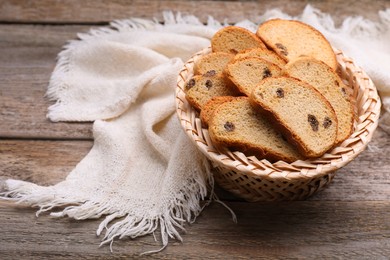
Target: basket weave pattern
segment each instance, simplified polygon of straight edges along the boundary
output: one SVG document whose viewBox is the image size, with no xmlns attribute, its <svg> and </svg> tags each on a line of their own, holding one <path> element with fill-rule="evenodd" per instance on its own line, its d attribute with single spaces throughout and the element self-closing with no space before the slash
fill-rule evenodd
<svg viewBox="0 0 390 260">
<path fill-rule="evenodd" d="M 201 56 L 210 52 L 210 47 L 196 54 L 185 64 L 178 77 L 176 92 L 176 109 L 181 125 L 187 134 L 200 150 L 211 162 L 214 172 L 214 178 L 221 187 L 248 201 L 302 200 L 321 190 L 333 179 L 336 170 L 346 165 L 362 152 L 370 141 L 378 123 L 381 104 L 377 91 L 373 83 L 366 73 L 340 51 L 334 50 L 339 64 L 341 77 L 350 89 L 356 116 L 353 134 L 341 144 L 319 158 L 308 160 L 301 160 L 291 163 L 280 161 L 272 163 L 264 159 L 259 159 L 253 156 L 248 157 L 237 151 L 219 152 L 212 144 L 207 129 L 203 128 L 197 112 L 190 106 L 185 97 L 184 89 L 186 83 L 193 75 L 194 64 Z"/>
</svg>

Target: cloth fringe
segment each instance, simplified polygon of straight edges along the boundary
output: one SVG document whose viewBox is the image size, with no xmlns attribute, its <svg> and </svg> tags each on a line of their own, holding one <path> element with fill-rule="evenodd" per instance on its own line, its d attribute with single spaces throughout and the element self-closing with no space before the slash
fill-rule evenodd
<svg viewBox="0 0 390 260">
<path fill-rule="evenodd" d="M 185 223 L 192 224 L 207 205 L 216 200 L 232 212 L 233 221 L 237 221 L 234 213 L 223 202 L 219 201 L 214 192 L 214 181 L 208 161 L 204 158 L 203 163 L 208 173 L 206 183 L 200 173 L 197 178 L 191 179 L 183 186 L 187 189 L 182 189 L 171 203 L 168 210 L 159 216 L 152 219 L 146 217 L 142 218 L 123 212 L 112 212 L 110 201 L 102 202 L 97 202 L 89 199 L 87 200 L 76 197 L 68 196 L 59 196 L 58 192 L 51 187 L 41 187 L 32 183 L 15 180 L 8 180 L 3 183 L 3 190 L 7 190 L 0 193 L 2 199 L 13 201 L 19 204 L 27 204 L 33 207 L 40 207 L 36 214 L 37 217 L 44 212 L 52 211 L 57 208 L 64 208 L 58 212 L 51 212 L 49 216 L 56 217 L 69 217 L 77 220 L 92 219 L 96 219 L 105 216 L 105 219 L 100 223 L 96 233 L 99 237 L 105 230 L 105 234 L 100 245 L 101 246 L 109 244 L 111 252 L 114 239 L 122 239 L 126 237 L 134 238 L 154 233 L 159 229 L 162 241 L 162 248 L 145 252 L 141 254 L 149 254 L 159 252 L 165 248 L 168 244 L 169 239 L 183 240 L 180 232 L 186 232 L 185 227 Z M 209 198 L 205 202 L 207 194 Z M 202 207 L 201 201 L 205 201 Z"/>
</svg>

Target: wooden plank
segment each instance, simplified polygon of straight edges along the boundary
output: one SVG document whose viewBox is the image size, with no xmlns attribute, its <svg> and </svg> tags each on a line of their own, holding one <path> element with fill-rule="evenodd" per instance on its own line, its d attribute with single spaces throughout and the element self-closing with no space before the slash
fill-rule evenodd
<svg viewBox="0 0 390 260">
<path fill-rule="evenodd" d="M 52 102 L 44 97 L 51 73 L 56 63 L 56 57 L 67 40 L 76 38 L 76 32 L 88 31 L 89 27 L 71 26 L 35 26 L 27 25 L 23 26 L 7 25 L 0 25 L 0 66 L 0 137 L 13 138 L 45 138 L 92 139 L 91 123 L 52 123 L 46 117 L 47 109 Z"/>
<path fill-rule="evenodd" d="M 374 135 L 374 136 L 367 149 L 348 165 L 342 169 L 338 170 L 332 184 L 324 191 L 311 199 L 318 200 L 323 200 L 329 197 L 335 200 L 363 200 L 390 200 L 390 161 L 388 156 L 390 153 L 390 136 L 379 127 Z"/>
<path fill-rule="evenodd" d="M 300 0 L 291 1 L 287 4 L 284 0 L 264 1 L 184 1 L 170 0 L 160 1 L 154 0 L 150 1 L 136 0 L 131 1 L 123 0 L 109 1 L 111 0 L 85 0 L 81 2 L 77 0 L 67 0 L 59 2 L 54 2 L 50 0 L 23 1 L 18 0 L 0 1 L 0 22 L 17 23 L 104 23 L 116 19 L 123 19 L 131 17 L 150 18 L 155 18 L 160 21 L 163 21 L 162 11 L 170 10 L 184 14 L 193 14 L 199 17 L 201 22 L 206 22 L 209 15 L 213 16 L 220 21 L 225 21 L 232 23 L 247 19 L 257 22 L 259 21 L 259 16 L 269 9 L 278 8 L 291 15 L 299 15 L 308 3 L 324 12 L 332 14 L 337 22 L 342 21 L 346 16 L 357 15 L 362 15 L 367 18 L 376 20 L 378 11 L 390 7 L 389 1 L 383 0 L 370 1 L 366 0 L 353 1 L 337 0 L 330 1 Z"/>
<path fill-rule="evenodd" d="M 166 250 L 152 256 L 153 259 L 253 259 L 287 258 L 324 259 L 335 258 L 384 259 L 390 255 L 390 201 L 360 202 L 333 202 L 305 201 L 303 202 L 268 203 L 251 204 L 239 202 L 232 202 L 228 204 L 237 214 L 238 223 L 234 224 L 227 210 L 217 203 L 212 204 L 204 210 L 195 223 L 186 227 L 187 233 L 183 235 L 184 242 L 171 241 Z M 101 220 L 74 221 L 66 218 L 54 219 L 45 214 L 35 217 L 34 210 L 12 205 L 8 202 L 0 202 L 0 221 L 2 225 L 0 240 L 0 253 L 3 259 L 29 259 L 34 258 L 77 259 L 82 258 L 91 259 L 112 257 L 135 258 L 142 252 L 159 248 L 161 243 L 153 241 L 153 235 L 132 240 L 126 239 L 114 242 L 112 254 L 109 250 L 109 246 L 98 247 L 101 238 L 96 236 L 95 232 Z"/>
<path fill-rule="evenodd" d="M 0 24 L 0 45 L 2 48 L 21 47 L 40 47 L 57 48 L 59 52 L 64 44 L 65 45 L 67 41 L 77 38 L 77 32 L 86 32 L 95 26 L 89 25 L 68 25 L 64 26 L 58 25 L 54 26 L 46 25 L 18 24 L 17 25 L 11 24 Z M 2 65 L 6 64 L 6 60 L 2 59 L 0 61 Z"/>
<path fill-rule="evenodd" d="M 91 141 L 50 141 L 18 140 L 0 140 L 0 171 L 2 178 L 11 178 L 29 181 L 45 186 L 55 184 L 65 179 L 68 174 L 89 151 L 94 143 Z"/>
<path fill-rule="evenodd" d="M 43 185 L 47 185 L 54 184 L 64 179 L 73 168 L 88 152 L 92 146 L 92 141 L 62 141 L 0 140 L 0 171 L 2 176 L 6 177 L 31 181 Z M 390 181 L 390 162 L 387 156 L 390 152 L 390 137 L 385 133 L 379 129 L 374 136 L 374 138 L 370 145 L 371 148 L 366 150 L 352 162 L 345 167 L 339 170 L 334 180 L 329 187 L 311 198 L 311 200 L 326 201 L 371 201 L 390 200 L 390 191 L 389 187 Z M 218 188 L 217 193 L 222 200 L 236 200 L 238 199 Z"/>
</svg>

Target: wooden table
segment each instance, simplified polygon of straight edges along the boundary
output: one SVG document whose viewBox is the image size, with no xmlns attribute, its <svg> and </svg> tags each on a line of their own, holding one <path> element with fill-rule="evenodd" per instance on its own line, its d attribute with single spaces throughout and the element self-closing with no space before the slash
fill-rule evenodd
<svg viewBox="0 0 390 260">
<path fill-rule="evenodd" d="M 62 1 L 40 0 L 32 1 L 2 0 L 0 7 L 0 175 L 47 185 L 61 181 L 86 154 L 93 145 L 91 123 L 51 123 L 45 117 L 50 102 L 43 97 L 56 61 L 56 57 L 67 40 L 76 38 L 76 32 L 86 32 L 92 27 L 107 25 L 108 21 L 129 17 L 156 18 L 162 22 L 162 10 L 172 10 L 195 14 L 205 23 L 209 14 L 221 21 L 225 19 L 231 23 L 247 18 L 255 21 L 268 8 L 277 7 L 292 15 L 298 15 L 309 1 L 178 1 L 70 0 Z M 218 258 L 225 259 L 248 258 L 324 258 L 387 259 L 390 255 L 390 136 L 378 128 L 368 149 L 346 167 L 338 171 L 335 179 L 330 187 L 306 201 L 271 203 L 246 203 L 219 190 L 219 195 L 238 216 L 238 224 L 233 223 L 229 212 L 219 204 L 214 203 L 205 210 L 193 225 L 187 226 L 187 233 L 183 235 L 184 242 L 171 241 L 167 249 L 160 253 L 149 257 L 168 259 L 195 259 Z M 127 239 L 115 242 L 111 253 L 108 246 L 98 247 L 101 238 L 94 235 L 100 220 L 77 221 L 68 219 L 53 219 L 44 214 L 37 218 L 34 209 L 17 206 L 0 201 L 0 259 L 42 258 L 61 259 L 138 257 L 138 253 L 158 248 L 159 244 L 150 236 L 133 240 Z M 312 5 L 334 16 L 337 24 L 350 15 L 362 15 L 367 18 L 378 20 L 378 11 L 390 7 L 390 1 L 355 1 L 335 0 L 331 1 L 313 1 Z"/>
</svg>

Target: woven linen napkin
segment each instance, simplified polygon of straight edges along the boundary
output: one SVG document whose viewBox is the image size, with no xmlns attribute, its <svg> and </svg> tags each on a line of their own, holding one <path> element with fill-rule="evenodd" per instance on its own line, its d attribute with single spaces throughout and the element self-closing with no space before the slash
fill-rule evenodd
<svg viewBox="0 0 390 260">
<path fill-rule="evenodd" d="M 113 22 L 109 28 L 100 28 L 78 36 L 79 40 L 71 41 L 60 54 L 48 87 L 47 97 L 57 102 L 49 108 L 48 117 L 51 121 L 94 121 L 93 128 L 94 145 L 91 150 L 67 177 L 65 181 L 53 186 L 45 187 L 19 180 L 7 180 L 5 184 L 7 192 L 2 195 L 39 208 L 38 214 L 45 211 L 51 211 L 51 216 L 84 219 L 105 217 L 96 231 L 98 235 L 105 231 L 102 244 L 113 242 L 114 238 L 127 236 L 132 238 L 152 233 L 159 229 L 163 246 L 167 246 L 169 237 L 182 240 L 178 230 L 184 229 L 184 222 L 192 222 L 202 209 L 201 201 L 208 195 L 209 186 L 213 185 L 207 160 L 197 150 L 181 129 L 175 112 L 174 91 L 178 75 L 184 61 L 190 58 L 192 54 L 208 46 L 210 38 L 216 29 L 211 19 L 208 26 L 201 25 L 194 17 L 173 17 L 173 13 L 166 13 L 164 26 L 152 21 L 133 19 Z M 54 207 L 62 207 L 61 211 L 55 212 Z"/>
<path fill-rule="evenodd" d="M 203 208 L 205 197 L 211 193 L 213 181 L 208 162 L 197 150 L 182 131 L 175 113 L 174 94 L 177 76 L 184 62 L 194 53 L 208 46 L 210 38 L 223 25 L 210 18 L 207 25 L 201 24 L 196 17 L 176 15 L 164 12 L 165 24 L 141 19 L 134 19 L 115 21 L 108 27 L 94 29 L 87 33 L 78 35 L 79 39 L 70 42 L 60 54 L 48 87 L 47 96 L 57 102 L 49 108 L 48 118 L 53 121 L 93 121 L 94 146 L 67 177 L 65 181 L 53 186 L 45 187 L 19 180 L 8 180 L 2 183 L 2 198 L 24 203 L 28 205 L 39 207 L 37 214 L 47 211 L 53 216 L 60 217 L 65 216 L 76 219 L 103 218 L 96 234 L 104 233 L 102 244 L 111 243 L 116 238 L 128 237 L 133 238 L 160 231 L 162 248 L 168 244 L 169 237 L 181 240 L 181 231 L 187 223 L 193 222 Z M 386 110 L 390 111 L 390 103 L 387 95 L 390 94 L 390 47 L 387 43 L 390 39 L 390 10 L 380 12 L 380 21 L 375 23 L 359 17 L 347 18 L 340 28 L 336 28 L 330 16 L 308 6 L 299 17 L 291 17 L 277 10 L 269 11 L 259 18 L 260 22 L 275 17 L 301 20 L 314 26 L 324 33 L 334 46 L 341 49 L 365 69 L 380 89 Z M 247 20 L 236 24 L 254 31 L 258 25 Z"/>
</svg>

